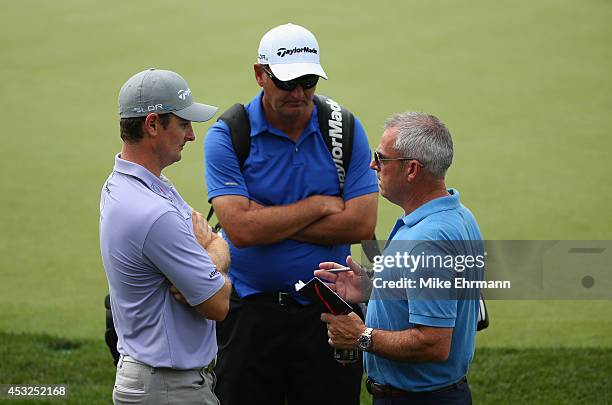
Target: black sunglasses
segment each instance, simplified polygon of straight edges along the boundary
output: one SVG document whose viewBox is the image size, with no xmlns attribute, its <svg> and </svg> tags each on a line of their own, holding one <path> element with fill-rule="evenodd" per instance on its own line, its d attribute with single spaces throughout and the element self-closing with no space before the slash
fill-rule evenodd
<svg viewBox="0 0 612 405">
<path fill-rule="evenodd" d="M 418 159 L 410 157 L 389 158 L 381 157 L 380 153 L 378 151 L 374 151 L 374 161 L 377 168 L 380 169 L 381 167 L 381 162 L 388 161 L 399 161 L 412 160 L 416 160 L 419 165 L 419 166 L 424 167 L 424 166 Z"/>
<path fill-rule="evenodd" d="M 262 66 L 262 69 L 274 83 L 276 86 L 278 88 L 285 91 L 292 91 L 299 85 L 305 90 L 312 88 L 316 85 L 319 79 L 319 75 L 314 75 L 312 74 L 303 76 L 287 81 L 282 81 L 275 77 L 273 73 Z"/>
</svg>

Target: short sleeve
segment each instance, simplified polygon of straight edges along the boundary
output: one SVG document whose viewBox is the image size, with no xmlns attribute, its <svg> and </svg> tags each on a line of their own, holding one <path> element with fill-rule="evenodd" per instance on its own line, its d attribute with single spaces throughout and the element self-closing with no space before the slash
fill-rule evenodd
<svg viewBox="0 0 612 405">
<path fill-rule="evenodd" d="M 365 131 L 359 120 L 355 117 L 353 144 L 351 158 L 348 171 L 346 175 L 344 190 L 344 200 L 349 200 L 367 194 L 373 193 L 378 191 L 378 185 L 375 172 L 369 166 L 371 159 L 371 151 Z"/>
<path fill-rule="evenodd" d="M 196 240 L 192 230 L 184 218 L 174 211 L 169 211 L 159 217 L 153 224 L 147 235 L 143 248 L 143 256 L 158 268 L 171 283 L 175 285 L 191 306 L 195 306 L 205 301 L 217 292 L 225 283 L 224 277 L 217 271 L 209 256 Z"/>
<path fill-rule="evenodd" d="M 209 201 L 218 196 L 227 195 L 240 195 L 249 198 L 248 190 L 236 155 L 232 143 L 228 126 L 222 121 L 217 121 L 208 131 L 204 144 L 205 170 L 205 177 Z"/>
</svg>

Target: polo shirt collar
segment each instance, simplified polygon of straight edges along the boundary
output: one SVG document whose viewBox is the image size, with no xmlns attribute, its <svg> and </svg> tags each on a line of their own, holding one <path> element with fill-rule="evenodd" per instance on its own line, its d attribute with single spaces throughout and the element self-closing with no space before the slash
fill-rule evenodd
<svg viewBox="0 0 612 405">
<path fill-rule="evenodd" d="M 458 190 L 450 188 L 448 191 L 450 195 L 434 199 L 424 204 L 409 214 L 404 216 L 400 220 L 409 227 L 411 227 L 415 225 L 425 218 L 435 213 L 443 211 L 453 210 L 459 208 L 460 204 L 460 196 Z"/>
<path fill-rule="evenodd" d="M 163 177 L 159 178 L 142 166 L 136 163 L 121 159 L 118 153 L 115 158 L 115 162 L 114 171 L 137 178 L 152 191 L 165 198 L 169 198 L 172 194 L 170 190 L 171 186 L 168 180 Z"/>
<path fill-rule="evenodd" d="M 279 130 L 271 126 L 266 119 L 262 106 L 263 90 L 248 104 L 247 108 L 251 127 L 250 136 L 254 137 L 262 133 L 267 132 L 279 135 L 287 136 Z M 302 134 L 307 135 L 316 132 L 319 125 L 314 124 L 318 122 L 317 106 L 315 105 L 310 119 Z M 303 139 L 302 135 L 299 139 Z"/>
</svg>

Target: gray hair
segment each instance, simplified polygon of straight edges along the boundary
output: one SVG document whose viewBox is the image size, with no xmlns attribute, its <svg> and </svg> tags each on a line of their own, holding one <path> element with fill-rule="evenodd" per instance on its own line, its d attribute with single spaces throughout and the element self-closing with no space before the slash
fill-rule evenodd
<svg viewBox="0 0 612 405">
<path fill-rule="evenodd" d="M 440 178 L 444 178 L 447 170 L 451 165 L 453 157 L 453 144 L 450 132 L 442 122 L 435 116 L 414 112 L 407 112 L 394 115 L 388 118 L 385 123 L 384 129 L 394 128 L 398 131 L 394 147 L 403 157 L 410 157 L 419 160 L 428 170 L 434 176 Z"/>
</svg>

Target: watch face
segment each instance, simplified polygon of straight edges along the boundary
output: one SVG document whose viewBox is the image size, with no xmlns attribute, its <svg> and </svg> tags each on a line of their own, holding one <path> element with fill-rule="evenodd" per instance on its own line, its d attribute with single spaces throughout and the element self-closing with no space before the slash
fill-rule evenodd
<svg viewBox="0 0 612 405">
<path fill-rule="evenodd" d="M 358 344 L 359 348 L 363 351 L 367 351 L 370 347 L 371 343 L 371 339 L 370 337 L 365 335 L 361 335 L 358 340 Z"/>
</svg>

